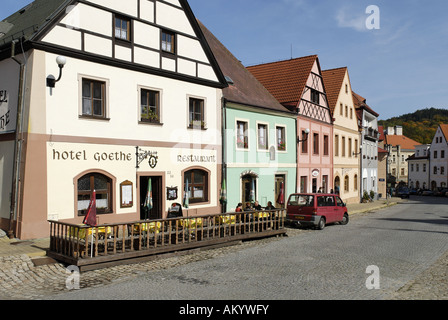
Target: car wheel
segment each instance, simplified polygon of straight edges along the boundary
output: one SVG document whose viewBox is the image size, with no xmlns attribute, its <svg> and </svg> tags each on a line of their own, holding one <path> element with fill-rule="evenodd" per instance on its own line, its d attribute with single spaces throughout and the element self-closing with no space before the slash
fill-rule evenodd
<svg viewBox="0 0 448 320">
<path fill-rule="evenodd" d="M 323 230 L 325 228 L 326 222 L 324 217 L 321 217 L 321 218 L 318 223 L 317 228 L 319 230 Z"/>
<path fill-rule="evenodd" d="M 349 221 L 349 215 L 346 213 L 345 213 L 341 222 L 341 225 L 347 225 Z"/>
</svg>

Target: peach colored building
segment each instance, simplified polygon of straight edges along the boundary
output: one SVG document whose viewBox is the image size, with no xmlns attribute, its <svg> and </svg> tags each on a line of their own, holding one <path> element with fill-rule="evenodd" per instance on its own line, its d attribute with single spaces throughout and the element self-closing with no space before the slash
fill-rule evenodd
<svg viewBox="0 0 448 320">
<path fill-rule="evenodd" d="M 279 102 L 290 110 L 297 113 L 297 130 L 298 148 L 297 163 L 298 167 L 297 174 L 297 192 L 329 192 L 334 188 L 333 181 L 333 123 L 321 71 L 318 55 L 304 57 L 271 63 L 248 67 L 249 71 L 264 85 Z"/>
</svg>

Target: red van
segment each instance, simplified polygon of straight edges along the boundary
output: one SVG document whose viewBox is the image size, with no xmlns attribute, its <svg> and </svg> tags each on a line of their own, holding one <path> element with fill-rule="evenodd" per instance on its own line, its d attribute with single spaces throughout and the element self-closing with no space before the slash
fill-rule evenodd
<svg viewBox="0 0 448 320">
<path fill-rule="evenodd" d="M 286 222 L 291 225 L 300 226 L 311 226 L 321 230 L 329 223 L 339 222 L 340 224 L 345 225 L 349 222 L 349 217 L 346 205 L 339 196 L 332 194 L 327 194 L 318 193 L 314 194 L 290 194 L 287 204 L 287 213 Z"/>
</svg>

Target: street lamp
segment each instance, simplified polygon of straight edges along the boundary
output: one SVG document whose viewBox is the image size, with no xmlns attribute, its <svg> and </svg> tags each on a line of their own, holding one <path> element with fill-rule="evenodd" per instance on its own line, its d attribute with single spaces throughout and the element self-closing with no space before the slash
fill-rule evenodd
<svg viewBox="0 0 448 320">
<path fill-rule="evenodd" d="M 52 88 L 54 88 L 56 83 L 57 82 L 61 80 L 62 74 L 62 70 L 64 67 L 66 63 L 66 58 L 62 56 L 58 56 L 56 59 L 56 63 L 58 64 L 59 70 L 59 76 L 57 80 L 55 78 L 53 75 L 49 75 L 46 80 L 47 82 L 47 87 Z"/>
<path fill-rule="evenodd" d="M 309 136 L 310 131 L 308 128 L 304 131 L 304 135 L 303 140 L 299 140 L 301 139 L 299 137 L 297 141 L 298 144 L 304 142 L 306 142 L 308 140 L 308 136 Z"/>
</svg>

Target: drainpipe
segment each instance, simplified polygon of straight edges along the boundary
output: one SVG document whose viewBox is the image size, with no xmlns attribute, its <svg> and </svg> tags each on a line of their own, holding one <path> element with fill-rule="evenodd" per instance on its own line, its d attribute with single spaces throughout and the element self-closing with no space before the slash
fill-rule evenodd
<svg viewBox="0 0 448 320">
<path fill-rule="evenodd" d="M 222 100 L 221 116 L 222 126 L 221 124 L 222 132 L 222 168 L 221 189 L 223 184 L 224 178 L 227 184 L 228 181 L 227 176 L 227 163 L 226 159 L 227 155 L 226 151 L 227 143 L 227 139 L 226 132 L 227 128 L 226 113 L 226 109 L 227 99 L 223 97 Z M 223 203 L 222 206 L 222 213 L 226 213 L 227 211 L 227 203 Z M 226 196 L 226 200 L 228 200 L 227 194 Z M 226 192 L 228 190 L 226 185 Z"/>
<path fill-rule="evenodd" d="M 18 199 L 20 176 L 20 168 L 22 148 L 22 118 L 24 95 L 24 80 L 25 66 L 27 66 L 15 57 L 15 50 L 16 44 L 19 40 L 13 40 L 11 47 L 11 58 L 20 65 L 19 86 L 17 109 L 16 131 L 15 138 L 15 149 L 14 160 L 13 175 L 10 212 L 10 220 L 9 225 L 8 236 L 10 239 L 14 238 L 14 228 L 13 223 L 14 217 L 18 217 L 17 213 L 18 211 Z"/>
</svg>

